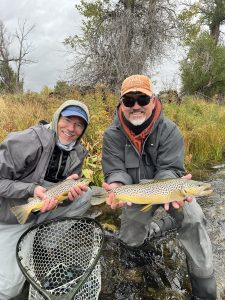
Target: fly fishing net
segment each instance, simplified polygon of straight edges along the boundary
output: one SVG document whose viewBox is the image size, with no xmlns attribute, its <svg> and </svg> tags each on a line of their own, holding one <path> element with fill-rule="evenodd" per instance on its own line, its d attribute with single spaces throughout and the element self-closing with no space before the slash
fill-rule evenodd
<svg viewBox="0 0 225 300">
<path fill-rule="evenodd" d="M 54 300 L 60 299 L 93 300 L 98 299 L 101 287 L 101 270 L 99 260 L 103 246 L 104 236 L 102 228 L 95 220 L 87 218 L 61 218 L 42 223 L 32 227 L 23 234 L 17 244 L 17 260 L 22 272 L 30 283 L 29 300 L 49 299 Z"/>
</svg>

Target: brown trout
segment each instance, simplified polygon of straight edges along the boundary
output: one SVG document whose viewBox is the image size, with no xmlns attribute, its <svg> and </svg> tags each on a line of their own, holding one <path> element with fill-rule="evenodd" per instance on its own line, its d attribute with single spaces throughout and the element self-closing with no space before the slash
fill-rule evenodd
<svg viewBox="0 0 225 300">
<path fill-rule="evenodd" d="M 48 188 L 45 194 L 49 198 L 54 198 L 56 199 L 58 203 L 60 203 L 67 199 L 68 199 L 68 193 L 71 187 L 75 185 L 84 184 L 82 183 L 89 184 L 88 180 L 84 179 L 77 179 L 79 180 L 72 179 L 68 179 L 63 181 Z M 15 206 L 11 208 L 12 213 L 16 216 L 17 219 L 20 224 L 24 224 L 26 221 L 29 215 L 32 211 L 38 211 L 43 207 L 44 203 L 39 197 L 31 197 L 27 199 L 28 203 L 27 204 Z"/>
<path fill-rule="evenodd" d="M 174 179 L 148 180 L 146 180 L 138 184 L 124 185 L 111 190 L 108 192 L 104 192 L 99 190 L 93 195 L 92 202 L 93 206 L 95 201 L 93 198 L 101 198 L 105 200 L 108 193 L 113 192 L 115 193 L 115 200 L 120 201 L 128 202 L 145 205 L 141 210 L 146 212 L 153 204 L 162 204 L 169 203 L 173 201 L 180 201 L 184 200 L 187 196 L 194 196 L 198 197 L 208 195 L 212 193 L 211 184 L 198 181 L 191 180 L 179 178 Z"/>
</svg>

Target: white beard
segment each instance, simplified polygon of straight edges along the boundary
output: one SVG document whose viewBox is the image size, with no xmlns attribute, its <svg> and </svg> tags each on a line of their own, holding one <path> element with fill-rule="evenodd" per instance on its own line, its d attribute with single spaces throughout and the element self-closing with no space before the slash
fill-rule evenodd
<svg viewBox="0 0 225 300">
<path fill-rule="evenodd" d="M 145 122 L 146 118 L 145 117 L 143 118 L 129 120 L 131 124 L 135 125 L 133 126 L 138 126 L 143 124 Z"/>
</svg>

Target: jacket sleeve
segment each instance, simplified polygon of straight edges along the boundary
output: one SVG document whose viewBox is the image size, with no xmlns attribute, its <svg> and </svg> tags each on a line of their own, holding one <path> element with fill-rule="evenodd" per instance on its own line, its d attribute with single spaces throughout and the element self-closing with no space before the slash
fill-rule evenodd
<svg viewBox="0 0 225 300">
<path fill-rule="evenodd" d="M 102 159 L 102 164 L 104 176 L 107 183 L 120 182 L 124 184 L 130 184 L 132 183 L 132 179 L 130 175 L 128 174 L 125 166 L 124 157 L 124 146 L 125 146 L 123 142 L 120 138 L 113 130 L 107 129 L 105 133 L 103 138 Z"/>
<path fill-rule="evenodd" d="M 41 151 L 41 146 L 37 139 L 33 130 L 26 130 L 11 134 L 0 144 L 0 197 L 8 198 L 12 198 L 23 199 L 33 195 L 33 191 L 36 183 L 30 183 L 22 181 L 33 169 L 36 165 L 38 153 Z"/>
<path fill-rule="evenodd" d="M 161 136 L 157 151 L 156 172 L 154 177 L 155 179 L 174 178 L 183 176 L 185 172 L 184 165 L 184 145 L 183 138 L 177 126 L 171 121 L 168 121 L 161 129 Z"/>
</svg>

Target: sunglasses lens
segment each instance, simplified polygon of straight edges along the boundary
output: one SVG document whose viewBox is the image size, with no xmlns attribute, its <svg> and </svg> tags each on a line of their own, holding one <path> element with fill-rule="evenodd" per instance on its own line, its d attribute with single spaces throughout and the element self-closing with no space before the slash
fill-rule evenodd
<svg viewBox="0 0 225 300">
<path fill-rule="evenodd" d="M 139 106 L 144 106 L 150 103 L 151 97 L 143 95 L 144 96 L 140 96 L 136 99 L 135 99 L 131 97 L 125 96 L 122 98 L 122 103 L 123 101 L 124 106 L 129 107 L 133 107 L 135 104 L 137 102 Z"/>
<path fill-rule="evenodd" d="M 129 107 L 133 107 L 135 103 L 135 99 L 130 97 L 124 97 L 123 96 L 122 101 L 124 105 L 124 106 Z"/>
<path fill-rule="evenodd" d="M 147 96 L 140 96 L 137 101 L 140 106 L 144 106 L 150 103 L 151 97 Z"/>
</svg>

